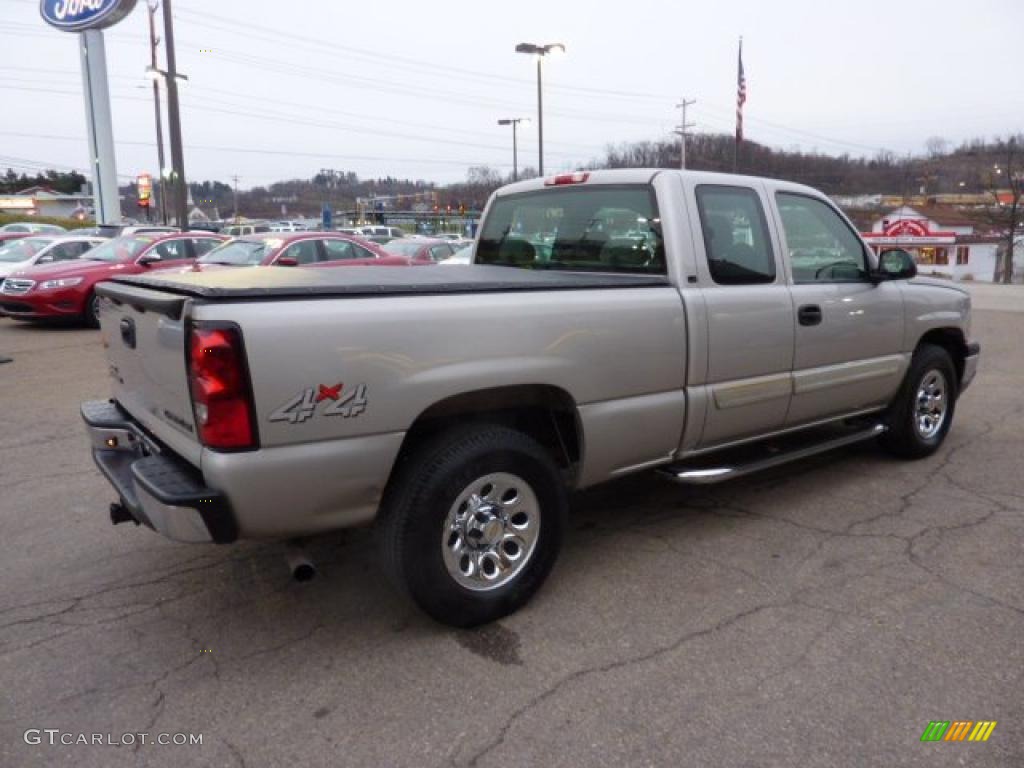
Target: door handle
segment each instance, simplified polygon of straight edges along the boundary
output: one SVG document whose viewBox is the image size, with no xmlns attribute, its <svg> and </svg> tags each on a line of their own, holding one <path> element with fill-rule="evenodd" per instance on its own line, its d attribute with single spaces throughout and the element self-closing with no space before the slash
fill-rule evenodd
<svg viewBox="0 0 1024 768">
<path fill-rule="evenodd" d="M 798 320 L 801 325 L 808 326 L 819 325 L 822 321 L 822 312 L 820 306 L 816 305 L 804 305 L 798 308 Z"/>
</svg>

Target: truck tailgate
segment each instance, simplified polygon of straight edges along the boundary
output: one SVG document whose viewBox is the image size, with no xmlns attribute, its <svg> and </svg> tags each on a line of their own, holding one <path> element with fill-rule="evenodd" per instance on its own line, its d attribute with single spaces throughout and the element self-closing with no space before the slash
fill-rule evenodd
<svg viewBox="0 0 1024 768">
<path fill-rule="evenodd" d="M 134 286 L 102 283 L 96 291 L 101 297 L 100 326 L 111 374 L 115 400 L 153 434 L 194 465 L 199 466 L 202 447 L 197 438 L 188 385 L 186 362 L 185 298 Z"/>
</svg>

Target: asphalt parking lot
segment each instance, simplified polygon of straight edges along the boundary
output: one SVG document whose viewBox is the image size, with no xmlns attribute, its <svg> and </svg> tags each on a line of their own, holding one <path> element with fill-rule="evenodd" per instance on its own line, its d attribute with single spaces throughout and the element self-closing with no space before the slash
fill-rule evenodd
<svg viewBox="0 0 1024 768">
<path fill-rule="evenodd" d="M 79 401 L 107 396 L 107 377 L 97 333 L 77 328 L 38 328 L 0 319 L 0 354 L 15 358 L 0 373 L 0 766 L 436 766 L 1021 766 L 1024 758 L 1024 311 L 984 310 L 984 306 L 1024 309 L 1024 290 L 978 294 L 974 324 L 984 355 L 978 379 L 959 404 L 955 427 L 938 456 L 903 464 L 866 445 L 709 490 L 676 488 L 648 474 L 586 492 L 574 499 L 573 534 L 548 584 L 525 610 L 481 631 L 456 631 L 434 624 L 393 593 L 382 580 L 365 530 L 324 537 L 311 544 L 322 575 L 305 585 L 291 582 L 278 545 L 259 543 L 224 547 L 175 544 L 134 526 L 108 524 L 109 488 L 92 466 L 77 411 Z M 69 734 L 202 733 L 201 746 L 26 744 L 27 729 L 56 729 Z M 920 743 L 930 720 L 996 720 L 998 724 L 987 743 Z"/>
</svg>

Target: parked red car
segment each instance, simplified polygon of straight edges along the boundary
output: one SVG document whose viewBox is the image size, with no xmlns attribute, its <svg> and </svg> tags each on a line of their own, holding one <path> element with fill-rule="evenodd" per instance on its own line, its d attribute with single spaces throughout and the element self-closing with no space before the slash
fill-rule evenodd
<svg viewBox="0 0 1024 768">
<path fill-rule="evenodd" d="M 383 249 L 390 254 L 403 256 L 409 258 L 415 264 L 435 264 L 453 255 L 455 251 L 462 246 L 446 239 L 434 238 L 410 237 L 392 240 L 384 245 Z"/>
<path fill-rule="evenodd" d="M 83 254 L 79 259 L 29 268 L 10 275 L 0 286 L 0 314 L 20 319 L 81 318 L 85 323 L 94 327 L 98 325 L 98 303 L 93 287 L 99 282 L 117 275 L 141 274 L 154 269 L 157 265 L 178 266 L 192 263 L 194 259 L 225 241 L 227 237 L 207 232 L 189 232 L 166 234 L 139 234 L 112 239 Z"/>
<path fill-rule="evenodd" d="M 200 269 L 233 266 L 284 266 L 327 267 L 365 265 L 390 266 L 407 266 L 411 261 L 407 258 L 387 253 L 375 244 L 353 236 L 327 232 L 272 232 L 238 237 L 214 249 L 196 260 L 193 269 Z"/>
</svg>

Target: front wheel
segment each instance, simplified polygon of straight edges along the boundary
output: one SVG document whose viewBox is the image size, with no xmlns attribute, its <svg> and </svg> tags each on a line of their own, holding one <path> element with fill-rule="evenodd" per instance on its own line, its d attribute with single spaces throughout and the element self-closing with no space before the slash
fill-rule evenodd
<svg viewBox="0 0 1024 768">
<path fill-rule="evenodd" d="M 100 300 L 96 293 L 92 291 L 86 301 L 83 316 L 83 320 L 85 325 L 91 328 L 100 328 L 100 323 L 99 319 L 100 311 Z"/>
<path fill-rule="evenodd" d="M 525 604 L 544 581 L 556 559 L 564 533 L 567 510 L 566 492 L 555 463 L 540 445 L 522 433 L 497 425 L 473 425 L 447 431 L 406 455 L 383 505 L 378 532 L 383 561 L 392 579 L 424 611 L 439 622 L 458 627 L 470 627 L 501 618 Z"/>
<path fill-rule="evenodd" d="M 924 343 L 915 351 L 905 378 L 887 416 L 888 430 L 882 437 L 882 445 L 894 455 L 911 459 L 922 458 L 932 454 L 939 448 L 951 426 L 955 409 L 958 382 L 956 370 L 948 352 L 941 347 Z"/>
</svg>

